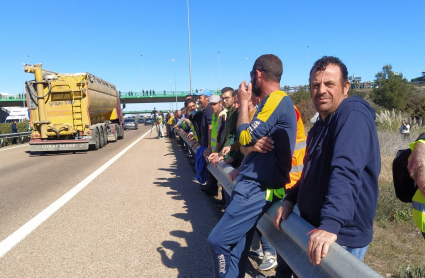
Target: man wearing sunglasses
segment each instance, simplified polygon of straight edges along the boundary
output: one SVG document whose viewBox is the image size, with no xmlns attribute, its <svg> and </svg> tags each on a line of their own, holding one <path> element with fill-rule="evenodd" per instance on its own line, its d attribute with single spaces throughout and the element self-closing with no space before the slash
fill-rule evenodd
<svg viewBox="0 0 425 278">
<path fill-rule="evenodd" d="M 246 89 L 246 81 L 241 83 L 238 93 L 240 104 L 237 123 L 240 143 L 246 156 L 240 168 L 240 173 L 242 177 L 235 186 L 232 193 L 232 200 L 226 210 L 224 215 L 208 237 L 208 241 L 214 263 L 215 277 L 244 277 L 248 252 L 256 226 L 258 220 L 273 203 L 284 197 L 284 185 L 290 181 L 289 174 L 296 140 L 297 120 L 292 100 L 280 88 L 280 81 L 283 69 L 281 60 L 275 55 L 269 54 L 260 56 L 255 62 L 251 74 L 251 81 Z M 252 95 L 259 97 L 261 101 L 253 120 L 249 121 L 248 105 Z M 254 151 L 254 145 L 265 136 L 271 138 L 270 151 L 264 152 Z"/>
</svg>

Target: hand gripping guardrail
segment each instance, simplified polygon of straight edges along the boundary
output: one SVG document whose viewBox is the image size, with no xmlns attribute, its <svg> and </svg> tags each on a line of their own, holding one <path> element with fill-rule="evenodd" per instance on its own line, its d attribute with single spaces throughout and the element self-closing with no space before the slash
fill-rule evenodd
<svg viewBox="0 0 425 278">
<path fill-rule="evenodd" d="M 27 132 L 13 133 L 1 134 L 0 135 L 0 146 L 3 147 L 4 147 L 4 140 L 7 139 L 17 138 L 21 138 L 21 143 L 25 142 L 24 141 L 24 138 L 27 137 L 31 136 L 31 131 Z"/>
<path fill-rule="evenodd" d="M 348 278 L 369 277 L 383 277 L 376 272 L 364 263 L 346 251 L 346 250 L 336 243 L 331 244 L 328 253 L 322 260 L 321 264 L 315 267 L 310 261 L 306 252 L 308 247 L 309 237 L 308 233 L 315 228 L 295 213 L 291 213 L 287 220 L 281 222 L 282 231 L 277 230 L 273 223 L 273 219 L 281 203 L 277 202 L 261 217 L 257 224 L 257 227 L 272 245 L 279 254 L 299 277 L 331 277 L 335 278 L 340 277 Z M 208 163 L 207 168 L 213 174 L 223 187 L 230 195 L 240 176 L 233 181 L 230 180 L 229 173 L 234 169 L 227 164 L 223 169 L 221 161 L 216 168 L 212 163 Z M 177 134 L 190 146 L 191 144 L 187 137 L 178 129 Z"/>
</svg>

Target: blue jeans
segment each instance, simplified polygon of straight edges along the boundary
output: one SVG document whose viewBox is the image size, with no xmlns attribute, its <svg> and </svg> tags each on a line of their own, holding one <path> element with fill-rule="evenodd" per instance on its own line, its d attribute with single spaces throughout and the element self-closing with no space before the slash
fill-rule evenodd
<svg viewBox="0 0 425 278">
<path fill-rule="evenodd" d="M 209 235 L 208 240 L 208 244 L 212 255 L 215 274 L 216 278 L 232 277 L 237 278 L 245 277 L 246 263 L 249 249 L 256 226 L 258 220 L 273 203 L 265 201 L 266 192 L 261 190 L 261 185 L 257 182 L 240 179 L 234 188 L 232 194 L 232 199 L 227 208 L 222 218 Z"/>
<path fill-rule="evenodd" d="M 344 246 L 340 246 L 342 247 L 357 258 L 362 261 L 369 246 L 368 244 L 367 246 L 358 248 L 352 248 Z"/>
<path fill-rule="evenodd" d="M 276 272 L 275 277 L 278 278 L 291 278 L 291 275 L 293 275 L 293 278 L 298 278 L 298 277 L 280 256 L 281 255 L 277 254 L 277 262 L 278 264 L 275 270 Z M 359 248 L 351 248 L 344 246 L 340 246 L 342 247 L 357 258 L 362 261 L 369 246 L 368 244 L 367 246 Z"/>
</svg>

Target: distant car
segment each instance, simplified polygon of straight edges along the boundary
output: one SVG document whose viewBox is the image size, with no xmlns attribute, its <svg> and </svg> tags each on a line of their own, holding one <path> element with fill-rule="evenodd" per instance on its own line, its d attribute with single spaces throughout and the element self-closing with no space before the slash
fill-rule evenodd
<svg viewBox="0 0 425 278">
<path fill-rule="evenodd" d="M 153 121 L 153 118 L 146 118 L 145 121 L 145 125 L 152 125 Z"/>
<path fill-rule="evenodd" d="M 141 118 L 137 121 L 140 125 L 140 123 L 144 123 L 145 122 L 143 118 Z"/>
<path fill-rule="evenodd" d="M 138 122 L 134 119 L 132 118 L 128 118 L 124 120 L 124 130 L 129 129 L 133 129 L 137 130 L 138 128 Z"/>
</svg>

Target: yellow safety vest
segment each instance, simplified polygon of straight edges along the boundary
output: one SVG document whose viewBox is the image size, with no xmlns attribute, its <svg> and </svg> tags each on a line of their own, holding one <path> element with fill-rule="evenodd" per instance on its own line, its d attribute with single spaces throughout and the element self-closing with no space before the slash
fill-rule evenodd
<svg viewBox="0 0 425 278">
<path fill-rule="evenodd" d="M 215 115 L 214 113 L 212 116 L 212 121 L 211 138 L 211 146 L 212 152 L 215 152 L 217 142 L 218 128 L 218 124 L 221 117 L 227 113 L 227 109 L 222 109 L 224 110 L 220 112 L 218 117 L 217 118 L 216 120 Z"/>
<path fill-rule="evenodd" d="M 423 232 L 425 232 L 425 196 L 421 193 L 419 189 L 418 189 L 412 199 L 413 215 L 415 223 L 419 229 Z M 410 147 L 412 151 L 413 151 L 416 144 L 420 142 L 425 144 L 425 140 L 420 140 L 410 144 Z"/>
<path fill-rule="evenodd" d="M 199 140 L 195 129 L 191 121 L 190 124 L 190 128 L 193 134 L 196 141 L 199 142 Z"/>
</svg>

